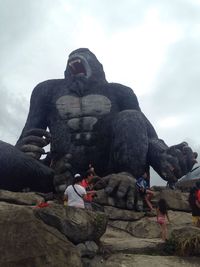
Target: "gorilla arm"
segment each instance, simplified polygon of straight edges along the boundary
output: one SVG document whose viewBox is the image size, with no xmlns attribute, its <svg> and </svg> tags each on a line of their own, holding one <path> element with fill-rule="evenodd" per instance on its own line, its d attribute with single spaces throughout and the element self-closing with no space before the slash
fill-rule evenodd
<svg viewBox="0 0 200 267">
<path fill-rule="evenodd" d="M 146 144 L 146 153 L 143 148 L 143 144 L 138 139 L 136 150 L 140 151 L 139 156 L 132 159 L 128 158 L 128 164 L 126 164 L 127 169 L 123 168 L 114 171 L 118 175 L 110 175 L 104 178 L 98 186 L 103 187 L 108 194 L 115 192 L 117 197 L 121 198 L 125 197 L 127 201 L 127 207 L 132 208 L 134 200 L 134 193 L 135 181 L 134 174 L 141 175 L 148 169 L 150 164 L 154 168 L 157 173 L 164 179 L 168 181 L 175 181 L 190 170 L 196 161 L 195 159 L 196 155 L 186 143 L 183 143 L 172 147 L 168 147 L 163 140 L 159 139 L 154 128 L 145 116 L 140 110 L 137 98 L 131 89 L 123 86 L 119 87 L 118 84 L 118 92 L 121 111 L 119 113 L 127 113 L 125 120 L 137 125 L 135 128 L 130 125 L 126 125 L 127 132 L 125 136 L 128 140 L 124 139 L 118 142 L 121 149 L 125 142 L 128 142 L 126 146 L 130 147 L 130 135 L 128 136 L 128 132 L 132 131 L 132 138 L 137 138 L 143 134 L 147 137 L 143 139 Z M 134 160 L 140 160 L 141 155 L 141 160 L 145 158 L 142 166 L 138 165 L 134 165 Z M 131 174 L 127 179 L 126 176 L 120 177 L 119 173 L 125 171 Z M 136 120 L 131 121 L 129 118 L 134 113 Z M 123 126 L 119 125 L 120 126 L 114 130 L 120 132 Z M 139 128 L 141 134 L 137 133 Z M 121 152 L 121 159 L 123 158 L 123 154 Z M 121 163 L 119 159 L 117 166 Z M 132 164 L 132 168 L 128 169 Z M 134 131 L 137 131 L 136 135 Z"/>
<path fill-rule="evenodd" d="M 50 133 L 46 131 L 47 125 L 47 116 L 49 107 L 48 106 L 49 102 L 47 97 L 48 81 L 36 86 L 33 91 L 31 96 L 29 114 L 26 123 L 19 139 L 16 144 L 16 147 L 25 153 L 33 157 L 33 158 L 40 159 L 41 155 L 45 153 L 43 147 L 49 144 L 50 140 Z"/>
<path fill-rule="evenodd" d="M 197 162 L 196 157 L 197 159 L 197 153 L 192 151 L 192 150 L 185 141 L 181 143 L 170 147 L 167 147 L 163 140 L 158 139 L 150 139 L 149 144 L 149 148 L 148 157 L 150 164 L 154 169 L 162 178 L 170 183 L 175 183 L 180 178 L 187 173 L 192 170 L 193 165 Z"/>
</svg>

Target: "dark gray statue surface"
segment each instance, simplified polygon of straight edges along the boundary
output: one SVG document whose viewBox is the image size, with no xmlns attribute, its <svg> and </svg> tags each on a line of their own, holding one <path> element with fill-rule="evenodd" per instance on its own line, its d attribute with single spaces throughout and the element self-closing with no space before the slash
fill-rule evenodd
<svg viewBox="0 0 200 267">
<path fill-rule="evenodd" d="M 8 144 L 1 142 L 0 149 L 4 151 L 9 146 L 9 153 L 0 153 L 0 158 L 15 169 L 16 173 L 5 170 L 5 164 L 0 163 L 1 180 L 0 184 L 1 188 L 16 190 L 18 184 L 26 183 L 32 189 L 37 183 L 37 189 L 41 191 L 49 191 L 52 187 L 52 181 L 54 177 L 54 187 L 58 192 L 63 191 L 74 173 L 78 172 L 82 173 L 86 171 L 91 162 L 97 174 L 102 177 L 112 173 L 128 172 L 134 177 L 140 176 L 152 166 L 159 175 L 166 181 L 174 182 L 193 168 L 197 155 L 185 142 L 175 146 L 169 147 L 158 137 L 152 125 L 141 111 L 137 98 L 132 89 L 120 84 L 107 82 L 102 66 L 94 54 L 87 49 L 81 48 L 72 52 L 69 56 L 64 79 L 49 80 L 39 84 L 33 90 L 30 103 L 30 108 L 27 120 L 21 135 L 15 147 L 11 148 Z M 108 193 L 115 192 L 120 197 L 126 197 L 130 208 L 133 202 L 133 194 L 134 180 L 122 180 L 113 176 L 109 180 L 105 178 L 105 186 Z M 41 161 L 40 157 L 44 152 L 43 147 L 50 143 L 50 152 L 45 160 Z M 22 159 L 23 164 L 16 160 L 17 157 Z M 29 178 L 26 172 L 32 173 Z M 56 174 L 53 175 L 52 168 Z M 43 164 L 47 164 L 50 168 Z"/>
</svg>

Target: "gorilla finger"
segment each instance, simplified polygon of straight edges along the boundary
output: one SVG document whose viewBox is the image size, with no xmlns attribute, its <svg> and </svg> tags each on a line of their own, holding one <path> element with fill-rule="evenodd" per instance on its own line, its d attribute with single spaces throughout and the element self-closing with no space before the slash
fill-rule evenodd
<svg viewBox="0 0 200 267">
<path fill-rule="evenodd" d="M 24 145 L 19 149 L 23 152 L 36 152 L 41 154 L 45 154 L 45 150 L 42 148 L 34 145 L 28 144 L 30 145 Z"/>
<path fill-rule="evenodd" d="M 32 135 L 40 137 L 44 137 L 43 136 L 48 139 L 52 138 L 51 137 L 51 136 L 50 132 L 47 131 L 43 129 L 35 128 L 33 129 L 32 129 L 28 131 L 24 134 L 24 138 L 25 137 Z"/>
<path fill-rule="evenodd" d="M 117 192 L 117 196 L 120 198 L 123 198 L 126 194 L 129 188 L 130 182 L 130 180 L 121 180 L 119 184 Z"/>
<path fill-rule="evenodd" d="M 173 147 L 182 151 L 185 146 L 188 146 L 188 143 L 186 142 L 180 142 L 182 143 L 172 146 Z"/>
<path fill-rule="evenodd" d="M 35 136 L 31 135 L 33 136 L 28 136 L 23 138 L 18 142 L 16 146 L 18 147 L 28 144 L 32 144 L 36 145 L 40 147 L 43 147 L 49 144 L 49 143 L 46 139 L 36 136 Z"/>
<path fill-rule="evenodd" d="M 186 159 L 183 153 L 183 152 L 178 149 L 176 151 L 176 156 L 178 160 L 179 167 L 178 169 L 178 165 L 176 168 L 175 166 L 175 175 L 179 178 L 183 176 L 185 172 L 186 173 L 187 172 L 187 168 Z"/>
<path fill-rule="evenodd" d="M 197 159 L 198 155 L 198 153 L 196 152 L 192 153 L 194 154 L 194 158 Z"/>
<path fill-rule="evenodd" d="M 55 167 L 55 171 L 57 174 L 61 174 L 67 171 L 68 170 L 72 169 L 72 165 L 69 163 L 64 163 L 64 162 L 58 166 Z"/>
<path fill-rule="evenodd" d="M 25 154 L 33 158 L 38 160 L 39 158 L 40 160 L 41 154 L 40 153 L 34 152 L 25 152 Z"/>
<path fill-rule="evenodd" d="M 98 190 L 106 188 L 107 184 L 108 186 L 109 177 L 107 176 L 105 177 L 103 177 L 97 181 L 94 185 L 94 190 Z"/>
<path fill-rule="evenodd" d="M 185 146 L 183 150 L 184 154 L 185 152 L 187 167 L 187 171 L 190 171 L 195 163 L 197 163 L 196 156 L 196 152 L 195 154 L 189 146 Z"/>
<path fill-rule="evenodd" d="M 54 185 L 57 193 L 58 192 L 64 192 L 64 191 L 68 185 L 70 185 L 72 183 L 73 177 L 71 173 L 72 172 L 65 172 L 65 173 L 57 175 L 54 176 Z"/>
<path fill-rule="evenodd" d="M 128 209 L 133 209 L 134 205 L 134 197 L 135 199 L 134 194 L 134 190 L 131 188 L 129 188 L 127 195 L 127 199 L 126 204 Z"/>
<path fill-rule="evenodd" d="M 169 162 L 168 166 L 171 172 L 173 172 L 176 177 L 179 178 L 182 176 L 182 170 L 180 166 L 180 163 L 178 158 L 178 150 L 176 150 L 176 157 L 171 157 L 173 156 L 168 157 L 168 162 Z M 182 154 L 180 151 L 179 149 L 180 154 L 181 153 Z M 182 156 L 180 155 L 179 155 L 180 157 Z M 184 168 L 184 163 L 183 166 Z"/>
<path fill-rule="evenodd" d="M 175 182 L 177 181 L 177 177 L 175 176 L 173 170 L 174 172 L 174 167 L 170 164 L 169 163 L 164 166 L 162 166 L 161 173 L 161 177 L 165 180 L 171 182 Z"/>
<path fill-rule="evenodd" d="M 106 186 L 105 191 L 106 193 L 111 194 L 118 186 L 120 182 L 120 180 L 116 178 L 116 175 L 111 175 L 109 181 L 108 180 L 108 185 Z"/>
</svg>

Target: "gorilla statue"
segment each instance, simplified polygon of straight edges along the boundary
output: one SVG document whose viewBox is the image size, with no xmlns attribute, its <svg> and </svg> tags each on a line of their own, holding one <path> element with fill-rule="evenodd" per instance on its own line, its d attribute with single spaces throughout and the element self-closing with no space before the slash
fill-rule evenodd
<svg viewBox="0 0 200 267">
<path fill-rule="evenodd" d="M 33 190 L 48 192 L 53 188 L 58 192 L 62 192 L 71 181 L 73 174 L 77 172 L 83 173 L 87 170 L 89 163 L 93 165 L 97 174 L 101 177 L 107 194 L 115 192 L 116 196 L 126 198 L 127 202 L 127 207 L 131 208 L 133 204 L 135 178 L 149 171 L 149 165 L 166 181 L 174 182 L 191 170 L 196 160 L 197 154 L 184 142 L 175 146 L 169 147 L 158 137 L 152 125 L 141 111 L 137 98 L 132 89 L 120 84 L 107 82 L 105 76 L 103 67 L 94 54 L 84 47 L 70 53 L 65 72 L 65 78 L 44 81 L 35 87 L 32 93 L 28 117 L 20 137 L 15 147 L 3 142 L 0 143 L 0 174 L 0 188 L 17 191 L 26 186 Z M 50 143 L 50 151 L 45 159 L 41 160 L 41 155 L 45 154 L 44 147 Z M 123 172 L 129 173 L 126 179 L 119 176 Z M 108 176 L 113 173 L 119 174 Z"/>
</svg>

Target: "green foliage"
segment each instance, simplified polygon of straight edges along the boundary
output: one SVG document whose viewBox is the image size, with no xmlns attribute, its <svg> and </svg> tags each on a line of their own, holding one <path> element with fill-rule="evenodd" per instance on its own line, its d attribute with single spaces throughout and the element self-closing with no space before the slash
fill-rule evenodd
<svg viewBox="0 0 200 267">
<path fill-rule="evenodd" d="M 165 243 L 164 251 L 168 254 L 172 255 L 185 256 L 200 256 L 200 232 L 198 233 L 192 232 L 188 232 L 186 233 L 180 233 L 180 235 L 175 234 L 171 236 L 169 240 Z"/>
</svg>

